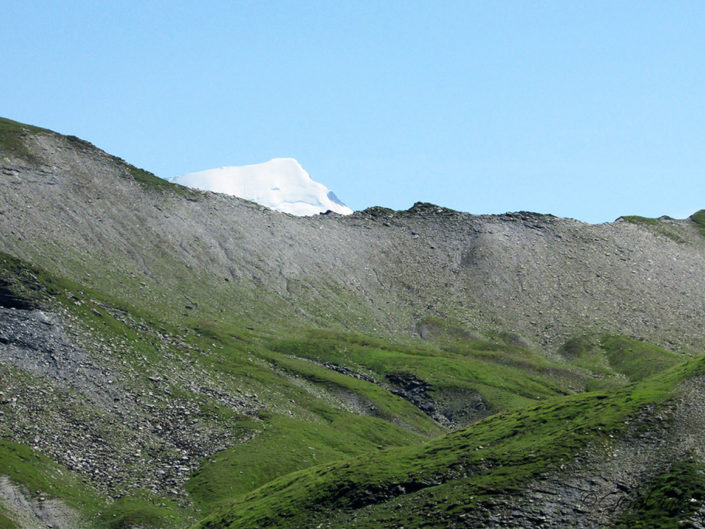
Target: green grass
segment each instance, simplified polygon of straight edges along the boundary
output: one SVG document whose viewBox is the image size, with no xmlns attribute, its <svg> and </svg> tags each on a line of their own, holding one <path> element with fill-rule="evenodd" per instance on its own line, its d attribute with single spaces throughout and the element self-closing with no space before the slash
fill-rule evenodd
<svg viewBox="0 0 705 529">
<path fill-rule="evenodd" d="M 567 365 L 550 361 L 536 353 L 499 343 L 474 339 L 432 343 L 418 340 L 408 343 L 401 343 L 331 330 L 308 331 L 301 336 L 270 342 L 269 347 L 279 352 L 346 367 L 352 371 L 373 376 L 384 384 L 389 374 L 410 373 L 431 385 L 431 393 L 438 395 L 465 394 L 469 391 L 479 393 L 490 410 L 502 410 L 523 406 L 539 400 L 572 392 L 568 386 L 580 386 L 585 381 Z"/>
<path fill-rule="evenodd" d="M 166 318 L 159 303 L 148 309 L 114 297 L 0 254 L 0 272 L 25 299 L 62 304 L 98 337 L 125 344 L 120 357 L 145 373 L 175 368 L 163 357 L 155 331 L 177 337 L 198 352 L 191 357 L 196 366 L 216 377 L 226 390 L 256 392 L 268 408 L 256 418 L 239 417 L 207 397 L 171 387 L 174 398 L 197 402 L 204 416 L 237 424 L 254 435 L 253 439 L 208 458 L 186 486 L 197 505 L 204 510 L 219 507 L 237 497 L 246 523 L 267 525 L 269 519 L 291 527 L 307 523 L 308 495 L 333 509 L 344 520 L 346 506 L 369 504 L 369 527 L 384 526 L 383 520 L 395 517 L 396 506 L 360 491 L 383 492 L 398 486 L 420 487 L 415 496 L 399 495 L 415 521 L 414 504 L 424 500 L 451 510 L 470 507 L 464 498 L 479 498 L 518 487 L 536 473 L 569 460 L 577 448 L 592 440 L 598 442 L 633 408 L 632 402 L 652 402 L 621 393 L 559 397 L 589 387 L 596 375 L 618 379 L 620 384 L 642 379 L 681 360 L 678 356 L 637 340 L 608 336 L 574 349 L 572 358 L 556 362 L 526 349 L 507 335 L 477 336 L 450 322 L 432 321 L 441 330 L 435 340 L 393 340 L 330 330 L 251 330 L 240 324 L 217 322 L 200 313 L 198 317 Z M 498 414 L 454 435 L 426 442 L 442 429 L 410 403 L 386 390 L 389 374 L 412 374 L 430 384 L 430 395 L 439 400 L 455 397 L 459 402 L 472 391 L 480 395 L 490 411 L 522 409 Z M 131 524 L 171 527 L 183 525 L 188 516 L 162 498 L 133 494 L 114 503 L 99 520 L 110 527 L 127 527 Z M 375 383 L 327 369 L 320 364 L 331 363 L 375 379 Z M 342 409 L 339 401 L 358 403 L 365 410 L 355 413 Z M 113 316 L 121 310 L 136 322 L 131 326 Z M 240 515 L 227 511 L 222 520 L 240 520 Z M 305 497 L 300 494 L 290 483 L 302 484 Z M 176 346 L 169 353 L 181 354 L 187 351 Z M 455 482 L 467 471 L 473 477 Z M 340 488 L 340 478 L 350 485 Z"/>
<path fill-rule="evenodd" d="M 626 221 L 635 224 L 655 227 L 660 226 L 661 222 L 656 218 L 652 218 L 640 216 L 632 215 L 625 216 L 620 217 Z"/>
<path fill-rule="evenodd" d="M 196 402 L 204 416 L 238 425 L 235 436 L 252 439 L 209 457 L 186 485 L 198 508 L 205 513 L 238 497 L 243 498 L 287 479 L 289 472 L 321 472 L 320 463 L 331 463 L 331 470 L 358 455 L 354 485 L 366 490 L 384 490 L 413 476 L 413 483 L 425 483 L 480 464 L 461 455 L 470 439 L 477 446 L 494 445 L 493 451 L 478 450 L 493 468 L 459 487 L 470 495 L 490 494 L 490 484 L 508 491 L 547 465 L 570 459 L 575 447 L 590 436 L 581 434 L 572 445 L 563 438 L 562 421 L 576 421 L 582 413 L 593 418 L 577 430 L 597 435 L 601 419 L 610 423 L 609 414 L 593 415 L 612 399 L 607 394 L 556 398 L 585 387 L 591 376 L 578 373 L 596 347 L 601 359 L 588 367 L 636 381 L 679 360 L 676 355 L 637 340 L 608 336 L 569 347 L 573 357 L 559 363 L 522 348 L 505 335 L 480 338 L 449 324 L 437 339 L 429 341 L 413 339 L 397 342 L 382 338 L 329 330 L 291 331 L 277 335 L 185 316 L 180 324 L 166 323 L 144 310 L 5 255 L 0 255 L 0 278 L 5 278 L 19 295 L 38 303 L 59 302 L 104 340 L 125 345 L 120 357 L 136 366 L 147 376 L 150 370 L 173 369 L 160 350 L 154 330 L 181 338 L 185 344 L 199 352 L 190 358 L 233 392 L 240 388 L 257 394 L 269 407 L 256 417 L 239 417 L 207 397 L 171 387 L 171 397 Z M 465 430 L 465 437 L 449 437 L 448 446 L 441 440 L 426 441 L 443 430 L 415 406 L 385 389 L 388 374 L 409 373 L 429 383 L 431 396 L 440 400 L 454 394 L 460 400 L 470 389 L 480 394 L 492 410 L 523 408 L 514 415 L 506 412 L 478 423 L 477 430 Z M 178 527 L 188 517 L 159 497 L 130 496 L 116 503 L 100 517 L 101 523 L 124 528 L 137 521 L 154 526 Z M 434 494 L 456 495 L 450 481 L 431 487 L 424 486 L 417 493 L 427 500 L 443 504 Z M 352 377 L 322 366 L 328 362 L 363 375 L 365 379 Z M 394 516 L 394 509 L 381 503 L 370 516 Z M 130 326 L 114 316 L 122 311 L 135 322 Z M 546 399 L 556 404 L 545 407 L 525 409 Z M 376 461 L 380 469 L 362 469 L 366 460 Z M 341 402 L 362 407 L 355 413 L 341 407 Z M 352 504 L 368 501 L 350 491 Z M 534 444 L 543 448 L 530 457 L 525 455 Z M 330 497 L 322 502 L 336 505 Z"/>
<path fill-rule="evenodd" d="M 667 369 L 683 361 L 683 357 L 646 342 L 621 336 L 603 335 L 600 341 L 600 346 L 605 353 L 610 366 L 615 371 L 624 375 L 631 381 L 638 381 Z"/>
<path fill-rule="evenodd" d="M 257 435 L 248 442 L 216 455 L 197 472 L 188 487 L 195 500 L 206 508 L 227 497 L 251 490 L 274 478 L 321 462 L 345 458 L 382 447 L 418 444 L 424 439 L 441 433 L 442 429 L 410 403 L 374 384 L 338 373 L 306 360 L 271 350 L 257 343 L 257 337 L 244 329 L 226 328 L 204 321 L 194 321 L 192 331 L 181 337 L 203 352 L 194 358 L 209 372 L 232 380 L 232 389 L 248 387 L 282 412 L 294 412 L 293 418 L 276 414 L 261 414 L 260 420 L 249 423 Z M 122 358 L 137 365 L 145 374 L 164 362 L 153 342 L 154 338 L 116 319 L 111 314 L 116 308 L 128 314 L 138 323 L 143 322 L 164 332 L 178 334 L 178 330 L 156 320 L 149 314 L 68 280 L 60 279 L 9 256 L 0 256 L 5 276 L 20 279 L 15 286 L 26 297 L 40 303 L 49 298 L 60 302 L 91 329 L 93 334 L 106 340 L 127 344 Z M 207 399 L 172 388 L 172 396 L 188 400 L 199 399 L 201 411 L 209 415 L 218 415 L 219 420 L 242 422 L 237 418 L 225 417 L 222 410 Z M 328 395 L 370 404 L 376 416 L 359 415 L 338 409 L 336 403 L 328 400 Z M 363 344 L 385 347 L 384 341 L 358 337 Z M 430 360 L 433 356 L 433 351 L 425 351 Z"/>
<path fill-rule="evenodd" d="M 129 495 L 111 503 L 82 477 L 27 446 L 0 439 L 0 475 L 4 475 L 31 496 L 44 496 L 59 499 L 79 513 L 85 526 L 100 529 L 118 529 L 134 527 L 139 521 L 140 527 L 169 528 L 185 527 L 194 522 L 194 513 L 161 496 L 145 492 L 132 491 Z M 0 528 L 3 528 L 3 514 L 0 510 Z"/>
<path fill-rule="evenodd" d="M 35 163 L 41 162 L 35 155 L 31 153 L 24 141 L 23 138 L 30 134 L 42 133 L 54 135 L 64 139 L 77 149 L 97 149 L 91 143 L 74 136 L 66 136 L 60 135 L 50 130 L 13 121 L 6 118 L 0 118 L 0 147 L 8 153 L 24 159 L 28 162 Z"/>
<path fill-rule="evenodd" d="M 63 279 L 6 254 L 0 253 L 0 276 L 17 296 L 38 306 L 53 306 L 59 303 L 90 330 L 93 336 L 113 344 L 122 363 L 128 362 L 136 366 L 143 377 L 141 383 L 150 391 L 152 387 L 147 378 L 155 369 L 166 373 L 168 361 L 162 356 L 157 337 L 152 333 L 157 330 L 177 334 L 177 330 L 160 323 L 149 314 L 69 280 Z M 53 497 L 59 498 L 92 519 L 105 508 L 105 498 L 82 500 L 74 490 L 80 478 L 23 445 L 9 444 L 10 449 L 0 453 L 0 474 L 9 472 L 10 478 L 32 491 L 40 490 Z M 112 504 L 97 521 L 96 527 L 133 527 L 138 520 L 143 527 L 183 527 L 192 522 L 183 509 L 161 496 L 132 494 Z M 172 393 L 201 404 L 201 417 L 217 417 L 215 421 L 228 419 L 210 397 L 183 391 L 179 394 L 175 389 Z M 115 313 L 127 315 L 134 323 L 130 325 L 116 318 Z M 47 479 L 45 468 L 52 470 L 58 468 L 52 475 L 56 480 Z M 77 409 L 75 413 L 80 414 L 87 410 Z"/>
<path fill-rule="evenodd" d="M 12 482 L 22 488 L 30 496 L 44 496 L 59 499 L 80 513 L 83 523 L 88 527 L 99 529 L 125 529 L 137 526 L 147 528 L 169 528 L 184 527 L 194 521 L 193 512 L 189 512 L 174 502 L 163 497 L 146 492 L 133 491 L 129 495 L 110 503 L 79 475 L 54 462 L 45 456 L 27 446 L 0 439 L 0 474 L 9 477 Z M 0 508 L 0 528 L 14 528 L 13 523 Z"/>
<path fill-rule="evenodd" d="M 402 429 L 379 419 L 358 416 L 330 409 L 327 413 L 327 420 L 316 423 L 309 423 L 286 416 L 274 415 L 259 423 L 250 423 L 249 427 L 256 433 L 256 437 L 245 444 L 236 446 L 214 455 L 192 476 L 186 487 L 190 494 L 207 513 L 225 500 L 253 490 L 278 477 L 299 469 L 374 451 L 383 446 L 403 446 L 409 444 L 409 434 Z"/>
<path fill-rule="evenodd" d="M 0 118 L 0 147 L 4 152 L 24 159 L 29 162 L 34 162 L 35 158 L 26 146 L 23 140 L 23 136 L 30 133 L 43 132 L 49 132 L 44 129 L 20 123 L 4 118 Z"/>
<path fill-rule="evenodd" d="M 150 322 L 156 328 L 166 328 L 148 313 L 98 291 L 79 284 L 71 280 L 58 277 L 39 267 L 34 266 L 0 251 L 0 279 L 7 282 L 16 295 L 37 306 L 60 304 L 81 321 L 96 335 L 112 341 L 124 342 L 135 353 L 138 349 L 140 358 L 144 357 L 148 360 L 157 363 L 159 359 L 159 353 L 154 340 L 148 333 L 143 333 L 119 320 L 110 313 L 108 308 L 128 315 L 136 321 Z"/>
<path fill-rule="evenodd" d="M 702 506 L 705 499 L 705 470 L 702 463 L 690 460 L 676 463 L 670 471 L 657 477 L 650 486 L 643 491 L 627 512 L 620 516 L 614 525 L 614 529 L 676 529 L 684 526 L 684 520 L 698 511 Z"/>
<path fill-rule="evenodd" d="M 488 344 L 497 346 L 496 344 L 488 340 L 482 340 L 480 336 L 474 334 L 467 330 L 458 322 L 453 322 L 447 319 L 436 317 L 424 317 L 417 322 L 416 327 L 417 332 L 426 340 L 430 340 L 438 342 L 455 342 L 459 341 L 466 342 L 473 342 L 479 345 Z"/>
<path fill-rule="evenodd" d="M 28 162 L 37 163 L 37 159 L 27 147 L 23 139 L 27 135 L 41 132 L 49 134 L 56 134 L 49 130 L 13 121 L 6 118 L 0 118 L 0 149 L 7 153 L 24 159 Z M 112 157 L 115 161 L 126 166 L 132 178 L 145 188 L 161 191 L 169 191 L 194 200 L 201 194 L 197 191 L 162 179 L 150 172 L 133 166 L 118 157 Z M 62 136 L 73 146 L 80 149 L 96 149 L 91 143 L 74 136 Z"/>
<path fill-rule="evenodd" d="M 0 504 L 0 529 L 21 529 L 13 520 L 7 517 L 9 514 L 5 508 Z"/>
<path fill-rule="evenodd" d="M 622 336 L 604 334 L 602 335 L 586 335 L 574 337 L 566 342 L 561 349 L 561 355 L 571 364 L 589 371 L 596 377 L 588 386 L 595 389 L 615 387 L 646 378 L 671 367 L 683 361 L 684 357 L 644 341 Z"/>
<path fill-rule="evenodd" d="M 133 179 L 146 189 L 155 190 L 161 192 L 172 192 L 192 200 L 197 200 L 202 194 L 202 192 L 174 183 L 158 177 L 152 173 L 146 170 L 128 164 L 122 160 L 118 159 L 121 163 L 126 164 Z"/>
<path fill-rule="evenodd" d="M 450 520 L 498 494 L 520 490 L 533 476 L 571 463 L 576 453 L 588 446 L 609 446 L 613 436 L 624 430 L 626 419 L 635 415 L 646 406 L 656 405 L 668 399 L 674 386 L 684 378 L 705 373 L 705 361 L 699 360 L 677 367 L 655 378 L 645 380 L 614 393 L 590 393 L 553 399 L 547 403 L 494 415 L 463 430 L 442 437 L 421 446 L 386 450 L 347 461 L 312 468 L 277 479 L 251 493 L 236 498 L 233 503 L 208 517 L 196 527 L 204 529 L 264 527 L 306 527 L 325 520 L 332 521 L 332 527 L 445 527 Z M 431 522 L 426 516 L 431 510 L 435 513 Z"/>
<path fill-rule="evenodd" d="M 700 210 L 692 215 L 691 214 L 690 220 L 697 225 L 701 234 L 705 236 L 705 210 Z"/>
<path fill-rule="evenodd" d="M 34 495 L 38 492 L 61 500 L 85 515 L 95 515 L 105 504 L 105 499 L 94 489 L 83 481 L 81 477 L 58 464 L 29 447 L 6 440 L 0 440 L 0 474 L 8 477 L 15 484 L 23 487 L 30 494 Z"/>
<path fill-rule="evenodd" d="M 663 222 L 659 219 L 632 215 L 622 216 L 621 218 L 626 221 L 636 225 L 643 226 L 650 229 L 655 232 L 665 236 L 676 242 L 681 243 L 685 242 L 687 240 L 672 226 Z"/>
<path fill-rule="evenodd" d="M 7 255 L 0 254 L 0 278 L 5 278 L 18 295 L 40 306 L 49 303 L 60 303 L 92 331 L 93 336 L 120 346 L 120 359 L 136 366 L 145 379 L 143 383 L 151 390 L 147 377 L 154 371 L 167 372 L 174 367 L 163 357 L 156 343 L 162 339 L 151 334 L 152 329 L 179 337 L 198 352 L 192 358 L 234 393 L 241 389 L 258 394 L 278 413 L 260 413 L 259 420 L 234 416 L 232 410 L 222 407 L 208 397 L 170 386 L 170 397 L 197 403 L 203 416 L 217 421 L 234 422 L 252 430 L 257 435 L 246 443 L 213 456 L 214 464 L 207 460 L 187 488 L 200 505 L 210 506 L 227 495 L 251 490 L 280 475 L 325 461 L 344 458 L 382 447 L 419 443 L 424 439 L 441 433 L 442 429 L 413 405 L 377 386 L 265 348 L 255 342 L 257 338 L 248 330 L 221 327 L 208 322 L 196 320 L 190 329 L 175 328 L 138 309 L 68 280 L 62 279 Z M 338 408 L 327 395 L 371 403 L 377 416 L 358 415 Z M 111 521 L 129 520 L 136 516 L 150 517 L 156 521 L 162 509 L 138 509 L 139 503 L 123 501 L 109 511 L 111 516 L 120 505 L 124 507 L 123 516 Z M 116 313 L 128 314 L 135 324 L 129 325 L 115 317 Z M 291 418 L 280 413 L 293 413 Z M 177 527 L 171 520 L 167 525 Z"/>
<path fill-rule="evenodd" d="M 110 529 L 131 529 L 137 527 L 144 529 L 155 529 L 184 527 L 191 518 L 187 512 L 175 502 L 163 498 L 146 491 L 135 490 L 128 496 L 121 497 L 113 503 L 100 514 L 99 523 L 101 528 Z"/>
<path fill-rule="evenodd" d="M 361 400 L 362 404 L 372 408 L 372 414 L 391 423 L 404 424 L 407 428 L 421 435 L 431 436 L 440 434 L 442 430 L 415 406 L 402 398 L 393 394 L 376 384 L 345 375 L 310 362 L 297 358 L 290 357 L 265 350 L 260 351 L 260 355 L 270 361 L 278 368 L 295 376 L 302 378 L 320 388 L 326 390 L 334 397 L 339 393 L 343 399 Z"/>
</svg>

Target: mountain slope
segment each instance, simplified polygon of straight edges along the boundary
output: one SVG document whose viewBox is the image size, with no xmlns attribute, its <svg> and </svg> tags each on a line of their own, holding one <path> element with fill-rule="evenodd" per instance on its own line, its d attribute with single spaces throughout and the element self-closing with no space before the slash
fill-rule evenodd
<svg viewBox="0 0 705 529">
<path fill-rule="evenodd" d="M 594 226 L 549 216 L 523 213 L 494 216 L 475 216 L 421 204 L 404 213 L 376 208 L 349 216 L 289 217 L 232 197 L 173 186 L 138 170 L 82 142 L 41 130 L 20 136 L 25 154 L 10 150 L 3 151 L 0 244 L 8 252 L 131 301 L 137 306 L 157 308 L 173 318 L 188 310 L 203 318 L 268 327 L 295 322 L 384 334 L 415 334 L 418 323 L 426 317 L 449 319 L 481 335 L 491 332 L 513 332 L 529 346 L 554 350 L 570 337 L 594 330 L 639 337 L 671 349 L 694 352 L 704 343 L 705 331 L 699 323 L 705 311 L 705 241 L 694 221 L 656 221 L 660 228 L 624 221 Z"/>
<path fill-rule="evenodd" d="M 683 221 L 629 217 L 599 227 L 530 212 L 480 217 L 421 203 L 402 213 L 375 207 L 347 216 L 292 217 L 231 196 L 194 190 L 162 180 L 77 139 L 0 118 L 0 438 L 14 444 L 0 445 L 0 461 L 18 461 L 14 454 L 24 454 L 23 472 L 0 471 L 0 522 L 11 528 L 47 525 L 40 507 L 43 497 L 62 504 L 55 512 L 67 513 L 57 527 L 186 527 L 219 508 L 212 524 L 233 523 L 238 515 L 226 507 L 234 501 L 261 522 L 283 506 L 279 493 L 264 500 L 260 492 L 323 472 L 330 487 L 339 488 L 341 462 L 359 456 L 348 492 L 359 507 L 322 497 L 336 512 L 335 523 L 378 524 L 397 507 L 384 498 L 431 492 L 429 483 L 407 485 L 394 473 L 429 468 L 445 479 L 445 464 L 460 457 L 456 440 L 469 436 L 500 435 L 492 438 L 499 448 L 537 443 L 545 448 L 531 472 L 518 472 L 512 450 L 496 452 L 490 479 L 506 479 L 520 491 L 531 490 L 536 469 L 554 468 L 552 446 L 569 461 L 579 461 L 588 436 L 565 436 L 577 423 L 597 424 L 596 411 L 611 402 L 610 429 L 627 416 L 646 417 L 686 379 L 698 392 L 694 367 L 652 380 L 702 350 L 705 283 L 701 214 Z M 638 514 L 638 490 L 670 482 L 666 457 L 624 496 Z M 382 469 L 365 466 L 364 460 L 389 466 L 385 480 L 406 488 L 393 494 L 364 479 Z M 466 483 L 438 482 L 438 490 L 450 498 L 489 477 L 482 470 Z M 294 520 L 318 519 L 302 499 L 292 495 Z M 581 476 L 592 480 L 605 453 L 600 450 Z M 400 512 L 418 522 L 415 495 Z M 524 438 L 519 421 L 538 425 L 534 437 Z M 673 476 L 699 468 L 697 453 L 691 467 L 673 468 Z M 672 434 L 688 433 L 683 422 Z M 637 380 L 647 392 L 628 386 Z M 598 395 L 575 395 L 597 389 Z M 534 512 L 522 503 L 520 513 Z"/>
<path fill-rule="evenodd" d="M 688 492 L 665 490 L 672 503 L 658 506 L 672 513 L 649 519 L 649 528 L 669 522 L 677 526 L 705 519 L 705 480 L 697 477 L 705 471 L 705 438 L 701 435 L 705 422 L 705 409 L 702 405 L 705 377 L 704 360 L 698 360 L 613 394 L 589 393 L 497 415 L 418 447 L 388 450 L 348 461 L 313 468 L 281 478 L 241 498 L 196 526 L 200 529 L 267 527 L 416 527 L 439 528 L 468 527 L 606 527 L 621 520 L 644 521 L 644 512 L 639 516 L 640 503 L 650 494 L 663 493 L 659 487 L 672 486 L 665 478 L 677 469 L 686 481 L 676 484 Z"/>
</svg>

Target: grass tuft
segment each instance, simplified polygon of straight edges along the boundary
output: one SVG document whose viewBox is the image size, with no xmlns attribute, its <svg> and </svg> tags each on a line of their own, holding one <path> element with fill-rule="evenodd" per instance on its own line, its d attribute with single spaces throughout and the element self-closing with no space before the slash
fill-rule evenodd
<svg viewBox="0 0 705 529">
<path fill-rule="evenodd" d="M 685 524 L 686 519 L 701 509 L 705 498 L 705 469 L 701 463 L 693 460 L 677 462 L 670 471 L 657 477 L 650 486 L 645 489 L 627 512 L 620 516 L 614 525 L 614 529 L 676 529 L 680 527 L 692 527 Z"/>
<path fill-rule="evenodd" d="M 643 226 L 654 232 L 667 237 L 676 242 L 680 243 L 687 242 L 676 230 L 672 225 L 663 222 L 662 219 L 630 215 L 632 216 L 625 216 L 619 217 L 623 220 L 636 225 Z"/>
<path fill-rule="evenodd" d="M 146 529 L 157 529 L 183 527 L 188 521 L 182 510 L 176 503 L 155 495 L 147 491 L 134 490 L 130 495 L 118 499 L 102 512 L 99 517 L 101 528 L 110 529 L 131 529 L 135 528 Z"/>
<path fill-rule="evenodd" d="M 24 488 L 30 495 L 43 494 L 60 499 L 83 514 L 92 514 L 97 512 L 105 505 L 105 500 L 98 492 L 88 485 L 77 475 L 27 446 L 5 440 L 0 440 L 0 474 L 6 476 L 14 483 Z"/>
<path fill-rule="evenodd" d="M 604 334 L 602 335 L 583 335 L 572 338 L 565 343 L 560 351 L 561 355 L 573 365 L 590 371 L 598 378 L 592 382 L 592 388 L 605 387 L 612 387 L 640 380 L 665 370 L 683 361 L 684 357 L 644 341 L 622 336 Z"/>
<path fill-rule="evenodd" d="M 27 125 L 4 118 L 0 118 L 0 149 L 6 153 L 23 159 L 29 162 L 35 162 L 36 160 L 25 144 L 23 138 L 32 133 L 40 132 L 45 130 L 31 125 Z"/>
<path fill-rule="evenodd" d="M 701 234 L 705 236 L 705 210 L 700 210 L 692 215 L 691 214 L 690 220 L 697 225 L 699 229 Z"/>
<path fill-rule="evenodd" d="M 164 192 L 173 192 L 185 197 L 196 200 L 201 195 L 198 191 L 169 181 L 161 178 L 146 170 L 127 164 L 130 173 L 134 180 L 140 184 L 143 188 Z"/>
<path fill-rule="evenodd" d="M 0 503 L 0 529 L 21 529 L 19 525 L 7 516 L 10 516 L 10 514 Z"/>
</svg>

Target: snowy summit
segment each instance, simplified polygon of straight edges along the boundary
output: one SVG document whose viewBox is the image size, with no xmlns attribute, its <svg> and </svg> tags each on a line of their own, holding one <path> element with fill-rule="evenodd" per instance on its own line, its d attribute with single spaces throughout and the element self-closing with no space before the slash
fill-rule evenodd
<svg viewBox="0 0 705 529">
<path fill-rule="evenodd" d="M 294 158 L 276 158 L 264 163 L 241 166 L 224 167 L 187 174 L 173 178 L 172 181 L 189 187 L 232 195 L 255 202 L 275 210 L 299 216 L 315 215 L 329 210 L 342 214 L 351 214 L 352 210 L 346 206 L 324 185 L 314 181 Z"/>
</svg>

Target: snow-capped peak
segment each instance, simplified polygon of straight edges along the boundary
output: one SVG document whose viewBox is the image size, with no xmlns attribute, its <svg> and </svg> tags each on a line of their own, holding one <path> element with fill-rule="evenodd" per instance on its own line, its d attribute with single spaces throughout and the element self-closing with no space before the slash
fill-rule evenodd
<svg viewBox="0 0 705 529">
<path fill-rule="evenodd" d="M 351 214 L 352 210 L 346 206 L 324 185 L 314 181 L 294 158 L 276 158 L 264 163 L 241 166 L 231 166 L 191 173 L 173 178 L 172 181 L 189 187 L 228 194 L 256 202 L 269 208 L 299 216 L 315 215 L 329 210 L 342 214 Z"/>
</svg>

